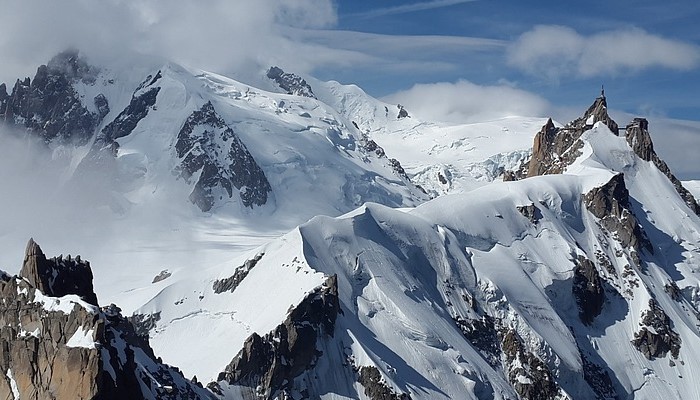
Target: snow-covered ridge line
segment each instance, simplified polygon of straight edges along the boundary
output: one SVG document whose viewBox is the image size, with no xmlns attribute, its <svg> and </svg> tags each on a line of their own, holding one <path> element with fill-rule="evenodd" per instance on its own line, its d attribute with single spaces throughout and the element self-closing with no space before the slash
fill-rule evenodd
<svg viewBox="0 0 700 400">
<path fill-rule="evenodd" d="M 226 398 L 246 397 L 257 390 L 273 395 L 310 396 L 333 393 L 355 398 L 372 398 L 372 393 L 407 394 L 414 398 L 511 398 L 541 395 L 548 399 L 593 398 L 663 393 L 673 399 L 679 387 L 689 396 L 697 390 L 681 378 L 694 375 L 700 340 L 697 323 L 699 281 L 694 275 L 700 250 L 699 218 L 690 211 L 668 177 L 653 163 L 640 158 L 624 137 L 619 137 L 600 121 L 581 132 L 579 153 L 563 173 L 488 185 L 460 195 L 442 196 L 411 210 L 397 210 L 369 203 L 339 218 L 316 217 L 288 235 L 248 254 L 228 273 L 216 272 L 216 279 L 174 284 L 150 302 L 143 311 L 165 313 L 152 333 L 155 344 L 187 339 L 180 333 L 177 307 L 198 308 L 197 324 L 204 324 L 208 316 L 233 312 L 237 325 L 262 337 L 278 328 L 257 316 L 242 313 L 247 304 L 301 304 L 302 297 L 285 290 L 273 298 L 267 292 L 244 292 L 246 287 L 277 288 L 271 277 L 279 274 L 286 287 L 303 287 L 306 294 L 319 285 L 307 280 L 308 275 L 336 277 L 339 308 L 332 334 L 315 339 L 318 357 L 310 369 L 269 369 L 262 386 L 251 386 L 239 362 L 230 365 L 221 394 Z M 206 349 L 211 340 L 246 354 L 247 363 L 256 363 L 253 342 L 226 339 L 222 330 L 197 343 L 197 354 L 222 355 Z M 200 376 L 212 376 L 218 362 L 197 365 L 165 345 L 159 348 Z M 167 306 L 181 293 L 195 290 L 202 297 Z M 213 287 L 231 277 L 235 288 L 218 292 Z M 223 294 L 232 301 L 226 307 L 219 300 Z M 289 315 L 281 311 L 278 322 Z M 653 375 L 638 372 L 653 369 Z"/>
</svg>

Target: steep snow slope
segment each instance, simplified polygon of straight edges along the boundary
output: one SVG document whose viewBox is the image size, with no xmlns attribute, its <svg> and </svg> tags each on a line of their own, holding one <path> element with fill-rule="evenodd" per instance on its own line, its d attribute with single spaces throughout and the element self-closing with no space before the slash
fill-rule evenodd
<svg viewBox="0 0 700 400">
<path fill-rule="evenodd" d="M 700 201 L 700 181 L 695 180 L 693 181 L 685 181 L 683 182 L 683 186 L 691 192 L 698 201 Z"/>
<path fill-rule="evenodd" d="M 316 217 L 284 237 L 254 251 L 234 264 L 201 274 L 201 279 L 173 283 L 139 311 L 160 316 L 151 333 L 154 348 L 165 360 L 181 365 L 186 373 L 218 380 L 217 391 L 231 398 L 284 393 L 326 398 L 371 398 L 370 393 L 407 393 L 413 398 L 646 398 L 696 398 L 700 389 L 690 378 L 699 373 L 700 339 L 698 328 L 698 269 L 700 265 L 700 220 L 680 198 L 670 180 L 651 163 L 640 159 L 624 140 L 599 122 L 582 136 L 582 153 L 564 173 L 490 185 L 461 195 L 446 195 L 405 212 L 372 203 L 339 218 Z M 292 309 L 304 309 L 327 278 L 335 276 L 339 307 L 331 332 L 309 319 L 290 320 Z M 292 344 L 285 333 L 302 326 L 314 327 L 316 340 L 310 345 Z M 183 320 L 191 317 L 206 332 L 189 333 Z M 265 359 L 280 361 L 269 366 L 254 356 L 265 349 Z M 222 375 L 227 358 L 240 351 Z M 177 351 L 187 345 L 192 352 Z"/>
<path fill-rule="evenodd" d="M 432 121 L 422 121 L 414 116 L 400 117 L 398 106 L 384 103 L 371 97 L 355 85 L 342 85 L 337 82 L 321 82 L 312 80 L 317 96 L 358 126 L 360 130 L 397 157 L 412 180 L 434 195 L 449 193 L 461 193 L 490 182 L 502 175 L 504 170 L 514 170 L 529 157 L 534 134 L 547 119 L 516 116 L 476 123 L 456 125 Z"/>
</svg>

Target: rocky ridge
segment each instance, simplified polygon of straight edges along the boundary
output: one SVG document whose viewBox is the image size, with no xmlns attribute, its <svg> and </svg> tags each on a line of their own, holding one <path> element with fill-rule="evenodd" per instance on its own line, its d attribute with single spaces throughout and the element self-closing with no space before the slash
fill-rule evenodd
<svg viewBox="0 0 700 400">
<path fill-rule="evenodd" d="M 273 66 L 267 71 L 266 76 L 273 81 L 283 90 L 288 94 L 293 95 L 307 97 L 316 99 L 316 97 L 310 85 L 301 77 L 295 74 L 286 72 L 277 66 Z"/>
<path fill-rule="evenodd" d="M 0 369 L 4 373 L 0 377 L 0 398 L 7 399 L 153 399 L 205 399 L 211 397 L 207 391 L 185 379 L 177 369 L 163 364 L 155 357 L 146 339 L 137 335 L 131 323 L 120 314 L 120 309 L 114 304 L 99 309 L 92 287 L 92 274 L 88 263 L 72 257 L 47 259 L 37 244 L 30 239 L 19 278 L 3 273 L 0 282 Z"/>
<path fill-rule="evenodd" d="M 520 175 L 526 170 L 527 174 L 523 175 L 528 177 L 549 174 L 559 174 L 579 156 L 583 143 L 580 139 L 582 134 L 597 122 L 601 122 L 608 126 L 613 133 L 617 134 L 619 129 L 617 123 L 611 119 L 607 112 L 607 99 L 602 93 L 587 110 L 582 117 L 578 118 L 562 127 L 556 127 L 550 118 L 540 131 L 536 134 L 533 145 L 533 153 L 531 159 Z"/>
<path fill-rule="evenodd" d="M 238 386 L 243 394 L 258 398 L 272 399 L 302 396 L 307 397 L 304 393 L 295 393 L 294 380 L 305 371 L 314 367 L 317 359 L 324 354 L 316 348 L 317 342 L 326 337 L 333 337 L 336 318 L 340 311 L 338 295 L 337 276 L 330 276 L 323 285 L 309 295 L 298 305 L 290 311 L 285 321 L 274 330 L 263 336 L 253 333 L 245 342 L 242 349 L 219 376 L 216 382 L 209 385 L 213 392 L 221 394 L 221 386 Z"/>
<path fill-rule="evenodd" d="M 91 111 L 84 103 L 74 86 L 77 81 L 87 85 L 94 85 L 99 70 L 87 64 L 78 54 L 77 50 L 68 50 L 57 55 L 46 64 L 39 67 L 33 79 L 17 80 L 9 95 L 5 84 L 0 85 L 0 122 L 10 126 L 24 129 L 30 134 L 41 139 L 45 143 L 85 145 L 91 138 L 95 130 L 109 111 L 109 105 L 104 95 L 99 94 L 92 100 L 95 111 Z"/>
<path fill-rule="evenodd" d="M 193 177 L 198 176 L 189 199 L 203 211 L 209 211 L 216 202 L 217 189 L 224 189 L 230 199 L 236 189 L 244 207 L 260 206 L 265 204 L 272 189 L 265 175 L 243 143 L 234 132 L 216 112 L 211 102 L 207 102 L 201 109 L 193 112 L 186 120 L 177 136 L 175 147 L 180 163 L 174 172 L 188 183 L 192 183 Z"/>
</svg>

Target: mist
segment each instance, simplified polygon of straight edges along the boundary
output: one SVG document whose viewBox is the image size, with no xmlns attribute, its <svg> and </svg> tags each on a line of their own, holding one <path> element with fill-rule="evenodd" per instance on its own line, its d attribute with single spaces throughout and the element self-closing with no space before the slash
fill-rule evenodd
<svg viewBox="0 0 700 400">
<path fill-rule="evenodd" d="M 191 268 L 195 273 L 199 266 L 210 266 L 230 261 L 233 252 L 241 243 L 226 236 L 235 234 L 225 220 L 205 215 L 188 201 L 189 188 L 180 182 L 151 193 L 151 188 L 140 187 L 139 201 L 130 201 L 128 194 L 115 191 L 108 175 L 98 173 L 80 174 L 79 180 L 74 172 L 76 160 L 84 154 L 86 148 L 68 146 L 48 147 L 25 132 L 15 132 L 3 127 L 0 131 L 0 252 L 0 269 L 12 274 L 18 273 L 21 266 L 27 241 L 32 236 L 48 257 L 71 254 L 80 255 L 91 262 L 96 290 L 101 303 L 118 300 L 121 307 L 129 309 L 129 303 L 123 300 L 123 293 L 130 289 L 149 286 L 153 277 L 164 268 L 174 272 Z M 215 233 L 215 239 L 207 236 Z"/>
<path fill-rule="evenodd" d="M 0 52 L 3 56 L 3 62 L 0 66 L 0 82 L 12 83 L 15 79 L 27 76 L 57 53 L 68 48 L 77 48 L 96 65 L 128 64 L 130 58 L 139 55 L 153 56 L 221 73 L 243 72 L 270 66 L 273 62 L 285 60 L 288 66 L 307 73 L 312 66 L 304 58 L 300 48 L 311 49 L 288 36 L 287 29 L 325 28 L 334 25 L 337 19 L 335 7 L 331 0 L 260 0 L 252 2 L 217 0 L 152 0 L 133 2 L 118 0 L 93 1 L 73 0 L 50 2 L 35 0 L 14 1 L 0 0 L 0 7 L 3 11 L 3 33 L 0 37 Z"/>
</svg>

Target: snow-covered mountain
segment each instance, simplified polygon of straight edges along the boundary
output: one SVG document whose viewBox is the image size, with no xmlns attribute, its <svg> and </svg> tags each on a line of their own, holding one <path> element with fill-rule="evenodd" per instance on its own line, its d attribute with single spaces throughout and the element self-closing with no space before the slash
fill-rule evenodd
<svg viewBox="0 0 700 400">
<path fill-rule="evenodd" d="M 118 214 L 108 232 L 108 246 L 92 245 L 96 295 L 120 303 L 138 335 L 147 335 L 154 354 L 189 377 L 208 384 L 209 394 L 158 362 L 143 371 L 165 371 L 193 396 L 229 399 L 287 398 L 436 399 L 564 399 L 699 398 L 700 386 L 695 381 L 700 361 L 700 206 L 654 151 L 646 120 L 636 119 L 622 129 L 608 116 L 605 96 L 598 98 L 583 116 L 563 126 L 544 119 L 520 117 L 459 126 L 418 120 L 404 108 L 374 100 L 357 87 L 319 81 L 273 68 L 263 73 L 255 87 L 221 76 L 168 63 L 135 67 L 132 72 L 93 67 L 72 53 L 65 53 L 40 69 L 35 80 L 18 81 L 10 95 L 0 86 L 0 114 L 22 140 L 34 136 L 47 151 L 61 189 L 82 197 L 86 187 L 96 192 L 83 207 L 104 204 L 88 220 L 62 222 L 60 233 L 82 240 L 100 230 L 79 228 Z M 7 247 L 24 230 L 42 230 L 34 224 L 19 225 L 2 236 Z M 2 280 L 12 291 L 32 280 L 26 275 Z M 107 343 L 95 334 L 84 343 Z M 14 378 L 6 373 L 6 386 L 11 389 Z M 82 295 L 73 291 L 44 296 Z M 31 306 L 31 295 L 18 299 Z"/>
<path fill-rule="evenodd" d="M 163 270 L 186 270 L 191 264 L 218 265 L 286 232 L 317 215 L 339 216 L 369 201 L 394 207 L 413 207 L 440 193 L 463 191 L 491 181 L 526 158 L 539 119 L 518 118 L 466 126 L 450 127 L 401 115 L 398 107 L 373 99 L 356 86 L 305 79 L 277 68 L 261 72 L 255 87 L 215 74 L 156 60 L 137 60 L 127 68 L 91 65 L 75 51 L 67 51 L 39 68 L 34 78 L 19 80 L 12 86 L 0 86 L 0 129 L 12 132 L 0 135 L 0 168 L 15 188 L 0 225 L 14 227 L 1 232 L 8 248 L 19 248 L 33 235 L 51 252 L 72 249 L 88 256 L 105 271 L 95 277 L 97 290 L 113 302 L 136 287 L 151 291 L 151 278 Z M 9 252 L 0 256 L 0 264 L 10 269 L 19 264 L 16 256 Z M 120 268 L 123 264 L 140 265 L 136 270 Z M 146 301 L 151 294 L 136 300 L 130 294 L 127 301 Z M 431 138 L 431 149 L 418 144 Z"/>
<path fill-rule="evenodd" d="M 342 85 L 337 82 L 323 82 L 313 81 L 317 96 L 335 108 L 362 132 L 383 147 L 396 154 L 400 158 L 401 164 L 413 182 L 417 183 L 433 196 L 449 193 L 461 193 L 483 185 L 501 177 L 505 171 L 515 169 L 529 157 L 534 133 L 545 123 L 546 119 L 529 117 L 510 117 L 470 124 L 450 124 L 437 121 L 422 121 L 398 105 L 387 104 L 370 97 L 359 87 L 352 85 Z"/>
<path fill-rule="evenodd" d="M 430 197 L 410 181 L 399 164 L 332 107 L 314 98 L 287 94 L 275 81 L 261 74 L 271 91 L 262 90 L 215 74 L 151 60 L 136 63 L 128 70 L 91 66 L 73 50 L 56 56 L 31 79 L 18 80 L 8 94 L 6 85 L 0 86 L 0 118 L 2 124 L 2 166 L 10 180 L 47 170 L 50 176 L 36 177 L 35 181 L 45 181 L 50 188 L 32 190 L 10 197 L 14 210 L 2 216 L 4 226 L 17 226 L 3 234 L 6 241 L 18 247 L 41 223 L 43 232 L 75 231 L 74 235 L 50 235 L 60 239 L 48 249 L 75 248 L 84 254 L 96 249 L 93 260 L 108 271 L 108 275 L 95 281 L 99 291 L 108 291 L 109 298 L 140 285 L 148 285 L 152 277 L 164 268 L 179 269 L 196 262 L 214 264 L 232 258 L 219 250 L 235 242 L 246 248 L 256 247 L 271 236 L 276 237 L 317 215 L 341 215 L 370 200 L 395 207 L 416 206 Z M 121 271 L 113 275 L 121 262 L 142 265 L 135 273 Z M 21 214 L 37 215 L 49 209 L 48 215 L 30 221 L 18 219 Z M 22 201 L 19 197 L 40 198 L 46 196 L 52 199 L 38 204 Z M 231 240 L 219 245 L 223 238 L 244 236 L 244 241 Z M 194 241 L 206 243 L 192 253 L 190 246 Z M 18 265 L 5 255 L 0 262 L 5 265 Z M 103 237 L 94 244 L 80 246 L 98 235 Z M 18 178 L 15 186 L 28 185 L 29 179 Z"/>
<path fill-rule="evenodd" d="M 62 145 L 72 144 L 87 151 L 74 153 L 69 163 L 78 167 L 71 173 L 78 176 L 96 173 L 109 178 L 115 196 L 122 195 L 128 200 L 142 190 L 152 190 L 155 185 L 172 185 L 172 176 L 179 178 L 192 190 L 190 200 L 205 212 L 217 204 L 232 203 L 242 209 L 264 207 L 268 213 L 290 206 L 290 201 L 318 199 L 325 207 L 312 208 L 314 214 L 344 212 L 369 200 L 380 200 L 396 206 L 414 205 L 424 199 L 424 195 L 401 176 L 394 173 L 391 163 L 366 149 L 358 131 L 329 106 L 313 98 L 265 92 L 218 75 L 184 68 L 170 63 L 152 69 L 147 76 L 138 77 L 138 70 L 126 79 L 123 72 L 90 66 L 73 51 L 59 55 L 39 69 L 33 80 L 17 81 L 9 96 L 3 88 L 0 98 L 3 119 L 9 124 L 25 128 L 34 136 L 42 139 L 54 152 Z M 129 187 L 118 187 L 118 181 Z"/>
<path fill-rule="evenodd" d="M 531 161 L 532 178 L 494 184 L 463 194 L 443 196 L 407 211 L 370 203 L 339 218 L 318 217 L 234 263 L 232 267 L 204 272 L 200 280 L 174 282 L 138 311 L 154 320 L 151 336 L 155 350 L 187 373 L 216 380 L 213 391 L 229 398 L 283 397 L 362 398 L 495 398 L 499 399 L 668 398 L 695 398 L 700 388 L 694 382 L 700 348 L 697 273 L 700 263 L 700 219 L 656 162 L 646 126 L 640 119 L 629 125 L 622 136 L 610 130 L 603 97 L 582 118 L 562 128 L 546 125 L 536 139 L 536 152 L 558 142 L 567 151 Z M 238 353 L 228 364 L 222 348 Z M 208 327 L 207 339 L 202 340 L 200 330 L 187 327 Z M 192 353 L 177 351 L 187 343 Z"/>
</svg>

